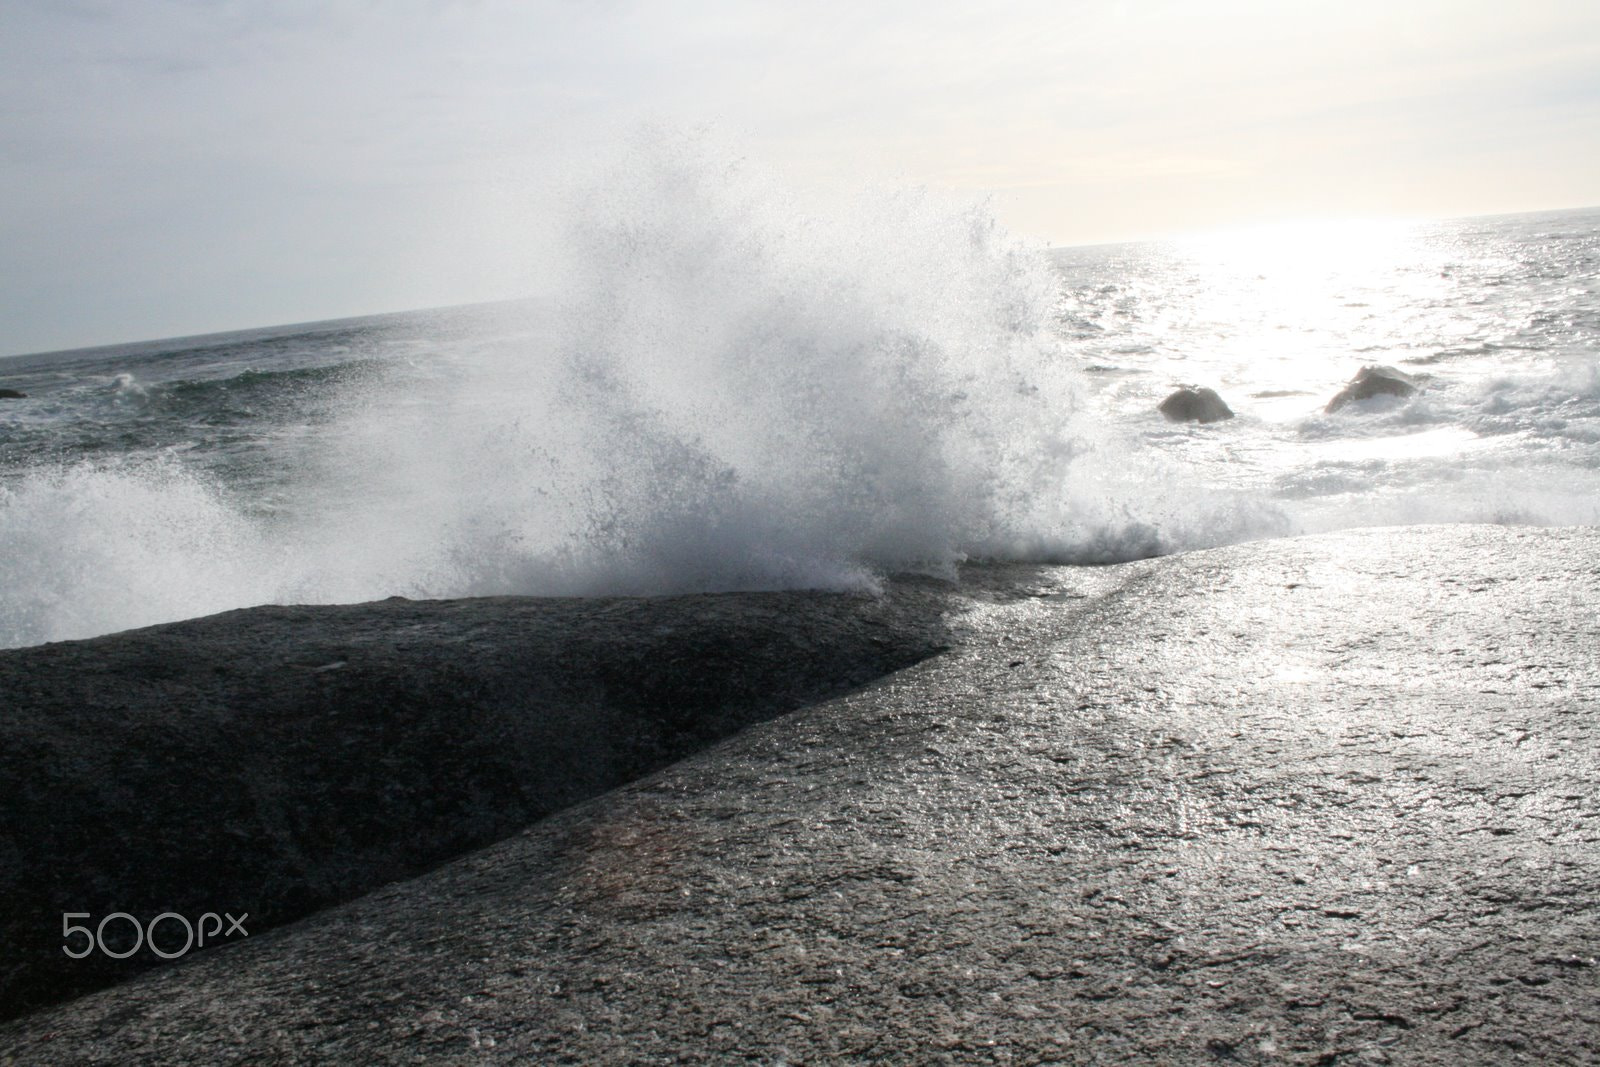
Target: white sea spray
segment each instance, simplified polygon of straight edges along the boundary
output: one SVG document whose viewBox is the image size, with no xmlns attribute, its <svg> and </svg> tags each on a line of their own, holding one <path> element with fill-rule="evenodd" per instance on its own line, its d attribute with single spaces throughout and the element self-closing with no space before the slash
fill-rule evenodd
<svg viewBox="0 0 1600 1067">
<path fill-rule="evenodd" d="M 819 212 L 760 171 L 698 138 L 655 134 L 609 168 L 567 207 L 567 282 L 553 301 L 505 310 L 476 334 L 441 337 L 388 377 L 345 388 L 331 424 L 282 456 L 274 509 L 267 513 L 177 461 L 86 463 L 14 477 L 0 509 L 7 552 L 0 639 L 11 644 L 78 636 L 252 603 L 508 593 L 635 593 L 789 587 L 871 588 L 886 572 L 945 569 L 977 555 L 1105 562 L 1281 529 L 1269 506 L 1162 486 L 1156 456 L 1129 457 L 1129 443 L 1081 411 L 1081 371 L 1056 329 L 1060 282 L 1041 250 L 1007 235 L 986 209 L 919 190 L 870 189 Z"/>
<path fill-rule="evenodd" d="M 1500 220 L 1267 231 L 1198 243 L 1045 251 L 1006 233 L 987 207 L 916 189 L 876 187 L 830 198 L 796 191 L 706 137 L 655 132 L 598 169 L 533 232 L 566 234 L 559 247 L 504 233 L 565 280 L 547 297 L 489 308 L 284 328 L 40 361 L 0 420 L 0 645 L 76 637 L 253 604 L 510 593 L 595 594 L 808 587 L 868 589 L 896 570 L 946 571 L 974 557 L 1095 564 L 1280 534 L 1410 522 L 1600 523 L 1600 218 L 1582 213 Z M 1422 391 L 1324 410 L 1327 399 L 1364 363 L 1393 363 L 1417 377 Z M 1238 417 L 1206 426 L 1166 424 L 1154 406 L 1182 382 L 1217 387 Z"/>
</svg>

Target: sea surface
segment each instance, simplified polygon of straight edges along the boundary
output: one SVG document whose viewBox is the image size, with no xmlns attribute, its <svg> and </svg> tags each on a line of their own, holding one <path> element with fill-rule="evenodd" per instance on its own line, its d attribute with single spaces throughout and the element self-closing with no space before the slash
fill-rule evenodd
<svg viewBox="0 0 1600 1067">
<path fill-rule="evenodd" d="M 760 182 L 686 165 L 644 178 L 572 222 L 561 291 L 526 301 L 0 359 L 0 385 L 29 395 L 0 402 L 0 647 L 75 638 L 261 603 L 320 603 L 505 593 L 598 594 L 805 587 L 870 588 L 893 571 L 944 571 L 976 558 L 1102 563 L 1258 538 L 1359 526 L 1437 522 L 1600 524 L 1600 209 L 1447 221 L 1284 226 L 1165 242 L 1047 250 L 1006 234 L 983 210 L 912 192 L 873 191 L 826 214 L 807 214 Z M 1325 414 L 1327 402 L 1363 364 L 1389 364 L 1419 379 L 1416 396 L 1371 398 Z M 1182 383 L 1215 387 L 1236 417 L 1207 425 L 1166 423 L 1155 406 Z"/>
</svg>

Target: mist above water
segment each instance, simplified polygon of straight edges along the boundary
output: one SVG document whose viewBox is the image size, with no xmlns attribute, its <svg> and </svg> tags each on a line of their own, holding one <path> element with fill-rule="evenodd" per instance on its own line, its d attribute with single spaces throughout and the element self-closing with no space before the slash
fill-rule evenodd
<svg viewBox="0 0 1600 1067">
<path fill-rule="evenodd" d="M 973 555 L 1107 561 L 1281 529 L 1270 508 L 1174 499 L 1113 434 L 1080 412 L 1081 374 L 1056 331 L 1061 285 L 1042 251 L 1007 235 L 985 210 L 914 190 L 871 190 L 821 211 L 703 140 L 656 135 L 637 147 L 566 207 L 566 248 L 529 250 L 562 261 L 566 281 L 555 299 L 501 307 L 419 341 L 385 373 L 326 383 L 324 423 L 271 441 L 266 490 L 169 451 L 33 469 L 2 488 L 0 642 L 23 645 L 264 602 L 340 602 L 389 596 L 641 593 L 787 587 L 871 588 L 882 574 L 907 569 L 944 570 Z"/>
<path fill-rule="evenodd" d="M 946 568 L 969 556 L 1028 554 L 1103 559 L 1158 552 L 1194 530 L 1170 531 L 1159 502 L 1105 454 L 1113 439 L 1078 410 L 1081 372 L 1057 333 L 1060 281 L 1041 252 L 1008 236 L 983 209 L 950 204 L 921 191 L 874 190 L 822 213 L 807 210 L 776 183 L 695 143 L 660 139 L 607 174 L 572 212 L 567 289 L 549 306 L 505 311 L 497 334 L 451 346 L 418 370 L 409 398 L 369 395 L 333 453 L 337 500 L 360 500 L 335 542 L 388 543 L 374 581 L 397 559 L 428 562 L 399 569 L 428 588 L 467 592 L 641 592 L 794 586 L 867 586 L 888 570 Z"/>
<path fill-rule="evenodd" d="M 1237 237 L 1210 244 L 1045 251 L 1005 233 L 986 209 L 917 190 L 874 188 L 824 203 L 801 195 L 701 138 L 651 134 L 597 173 L 536 228 L 565 235 L 556 246 L 529 241 L 525 254 L 564 279 L 558 292 L 541 300 L 86 353 L 0 368 L 29 398 L 0 413 L 0 645 L 77 637 L 255 604 L 494 594 L 634 594 L 792 587 L 868 589 L 892 571 L 946 571 L 971 558 L 1100 563 L 1282 534 L 1376 524 L 1451 521 L 1586 523 L 1600 521 L 1600 394 L 1592 356 L 1600 347 L 1600 217 L 1582 214 Z M 1325 399 L 1364 362 L 1396 363 L 1424 380 L 1419 396 L 1362 401 L 1327 416 Z M 1218 387 L 1238 417 L 1204 427 L 1163 423 L 1154 405 L 1181 381 Z"/>
</svg>

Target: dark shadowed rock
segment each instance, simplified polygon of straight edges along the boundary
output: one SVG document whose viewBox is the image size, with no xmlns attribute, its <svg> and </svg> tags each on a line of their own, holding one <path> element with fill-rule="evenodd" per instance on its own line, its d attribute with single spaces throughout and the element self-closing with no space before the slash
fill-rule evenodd
<svg viewBox="0 0 1600 1067">
<path fill-rule="evenodd" d="M 140 1064 L 291 1063 L 781 1063 L 1567 1064 L 1596 1062 L 1600 1033 L 1600 570 L 1600 529 L 1429 528 L 1369 531 L 1247 545 L 1106 568 L 968 568 L 956 647 L 850 694 L 767 723 L 430 873 L 264 935 L 0 1027 L 0 1062 Z"/>
<path fill-rule="evenodd" d="M 1376 365 L 1369 365 L 1361 368 L 1346 386 L 1330 400 L 1325 409 L 1325 413 L 1334 413 L 1352 401 L 1361 400 L 1380 395 L 1409 396 L 1417 392 L 1417 383 L 1413 377 L 1392 367 Z"/>
<path fill-rule="evenodd" d="M 1233 418 L 1234 414 L 1215 390 L 1205 387 L 1186 387 L 1179 389 L 1166 398 L 1157 409 L 1170 421 L 1208 423 Z"/>
<path fill-rule="evenodd" d="M 144 924 L 160 914 L 248 913 L 251 934 L 422 870 L 667 763 L 749 724 L 846 690 L 932 654 L 939 645 L 939 584 L 900 583 L 885 597 L 797 592 L 640 599 L 493 598 L 436 602 L 397 600 L 343 607 L 263 607 L 94 639 L 0 652 L 0 1017 L 90 989 L 162 961 L 147 945 L 123 961 L 96 952 L 77 960 L 63 953 L 63 913 L 128 913 Z M 135 945 L 132 922 L 118 919 L 105 929 L 114 952 Z M 183 944 L 183 927 L 168 919 L 164 952 Z"/>
<path fill-rule="evenodd" d="M 20 399 L 27 398 L 27 394 L 23 392 L 7 388 L 0 388 L 0 399 Z"/>
</svg>

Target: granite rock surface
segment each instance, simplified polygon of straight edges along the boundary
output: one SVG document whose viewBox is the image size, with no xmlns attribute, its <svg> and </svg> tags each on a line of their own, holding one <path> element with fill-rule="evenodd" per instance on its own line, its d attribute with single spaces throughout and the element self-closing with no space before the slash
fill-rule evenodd
<svg viewBox="0 0 1600 1067">
<path fill-rule="evenodd" d="M 1106 568 L 970 567 L 947 612 L 956 647 L 850 693 L 773 720 L 433 871 L 265 934 L 0 1027 L 0 1055 L 22 1063 L 404 1062 L 1491 1063 L 1576 1063 L 1600 1060 L 1600 531 L 1458 527 L 1368 531 L 1255 544 Z"/>
<path fill-rule="evenodd" d="M 505 837 L 544 816 L 656 769 L 744 726 L 843 692 L 937 652 L 943 592 L 937 583 L 906 582 L 884 596 L 794 592 L 635 599 L 490 598 L 435 602 L 395 600 L 353 606 L 257 608 L 87 640 L 0 652 L 0 1018 L 103 985 L 188 951 L 204 925 L 257 933 Z M 101 939 L 83 959 L 92 934 L 62 935 L 68 926 L 86 926 Z"/>
</svg>

